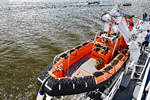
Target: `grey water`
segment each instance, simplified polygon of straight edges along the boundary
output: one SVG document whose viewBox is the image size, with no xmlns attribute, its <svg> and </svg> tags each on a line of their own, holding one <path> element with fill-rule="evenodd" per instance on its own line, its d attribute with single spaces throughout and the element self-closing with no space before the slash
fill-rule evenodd
<svg viewBox="0 0 150 100">
<path fill-rule="evenodd" d="M 48 2 L 22 2 L 21 0 L 16 3 L 12 0 L 8 0 L 12 2 L 4 2 L 0 1 L 0 100 L 35 100 L 39 88 L 36 84 L 36 79 L 40 73 L 44 70 L 47 65 L 52 62 L 54 56 L 68 49 L 70 49 L 77 45 L 94 37 L 95 33 L 100 31 L 103 27 L 103 23 L 101 21 L 101 15 L 105 12 L 112 9 L 112 6 L 89 5 L 73 6 L 62 6 L 55 4 L 55 5 Z M 144 3 L 146 4 L 137 3 L 130 7 L 124 7 L 121 9 L 130 14 L 134 14 L 140 18 L 142 14 L 146 9 L 150 15 L 149 6 L 150 4 Z"/>
</svg>

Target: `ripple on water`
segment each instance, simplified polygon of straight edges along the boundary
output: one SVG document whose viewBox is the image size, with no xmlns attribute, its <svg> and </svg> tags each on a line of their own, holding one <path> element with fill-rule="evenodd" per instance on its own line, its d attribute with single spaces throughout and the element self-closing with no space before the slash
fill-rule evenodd
<svg viewBox="0 0 150 100">
<path fill-rule="evenodd" d="M 38 90 L 38 86 L 36 84 L 36 79 L 37 77 L 53 59 L 54 56 L 64 51 L 65 50 L 70 49 L 77 45 L 94 37 L 95 33 L 99 31 L 102 27 L 102 23 L 100 20 L 101 14 L 102 16 L 103 11 L 108 11 L 106 10 L 113 8 L 107 6 L 103 7 L 97 6 L 78 6 L 67 7 L 63 8 L 63 7 L 57 5 L 54 7 L 48 3 L 39 3 L 41 2 L 36 3 L 32 2 L 34 3 L 6 4 L 4 7 L 0 6 L 0 65 L 0 99 L 7 100 L 34 100 Z M 144 8 L 144 7 L 138 8 L 133 6 L 126 9 L 127 13 L 131 9 L 134 11 L 130 13 L 134 13 L 139 16 L 143 10 L 148 9 L 149 6 Z M 70 100 L 70 98 L 76 99 L 78 95 L 74 96 L 63 97 L 66 99 Z"/>
</svg>

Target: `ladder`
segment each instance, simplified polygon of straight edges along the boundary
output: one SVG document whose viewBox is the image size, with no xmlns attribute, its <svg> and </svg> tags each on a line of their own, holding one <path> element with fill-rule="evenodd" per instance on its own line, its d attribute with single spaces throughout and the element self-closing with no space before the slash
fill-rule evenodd
<svg viewBox="0 0 150 100">
<path fill-rule="evenodd" d="M 135 70 L 134 79 L 136 79 L 141 80 L 144 72 L 145 72 L 146 67 L 149 62 L 148 61 L 148 57 L 146 53 L 144 53 L 140 55 L 137 65 L 135 65 Z"/>
</svg>

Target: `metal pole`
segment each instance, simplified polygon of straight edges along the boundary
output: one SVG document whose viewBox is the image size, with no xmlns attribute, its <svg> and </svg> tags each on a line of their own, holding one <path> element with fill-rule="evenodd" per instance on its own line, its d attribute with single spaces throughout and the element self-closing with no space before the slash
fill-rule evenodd
<svg viewBox="0 0 150 100">
<path fill-rule="evenodd" d="M 96 40 L 99 32 L 97 33 L 96 34 L 94 39 L 93 48 L 92 50 L 93 50 L 96 43 Z"/>
<path fill-rule="evenodd" d="M 115 52 L 118 41 L 118 37 L 117 40 L 116 40 L 114 48 L 112 54 L 112 58 L 114 54 L 114 52 Z"/>
</svg>

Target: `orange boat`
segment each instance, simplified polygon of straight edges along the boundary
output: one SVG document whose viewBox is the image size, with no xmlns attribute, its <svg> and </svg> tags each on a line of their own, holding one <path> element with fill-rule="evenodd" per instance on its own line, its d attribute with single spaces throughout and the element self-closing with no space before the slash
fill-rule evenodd
<svg viewBox="0 0 150 100">
<path fill-rule="evenodd" d="M 124 39 L 120 34 L 119 32 L 116 36 L 116 34 L 112 34 L 104 33 L 101 32 L 96 35 L 94 40 L 90 40 L 76 47 L 61 54 L 56 57 L 55 58 L 51 66 L 48 67 L 37 79 L 37 84 L 42 87 L 41 88 L 42 91 L 51 96 L 56 96 L 69 95 L 81 93 L 91 91 L 102 87 L 114 77 L 117 73 L 123 69 L 124 69 L 126 63 L 128 59 L 130 54 L 129 54 L 127 45 Z"/>
</svg>

